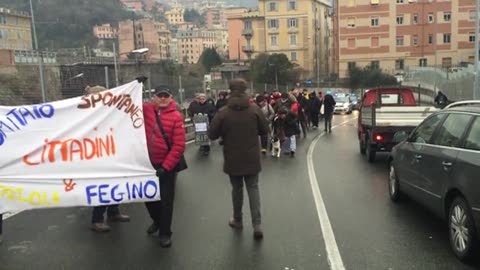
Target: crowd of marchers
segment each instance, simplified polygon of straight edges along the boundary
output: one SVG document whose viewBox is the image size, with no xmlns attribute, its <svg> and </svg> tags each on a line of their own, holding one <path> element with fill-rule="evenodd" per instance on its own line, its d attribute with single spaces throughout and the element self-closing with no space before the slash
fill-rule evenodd
<svg viewBox="0 0 480 270">
<path fill-rule="evenodd" d="M 261 154 L 266 154 L 269 148 L 279 156 L 281 151 L 293 157 L 295 156 L 297 137 L 306 137 L 308 128 L 317 129 L 321 118 L 325 119 L 325 132 L 331 132 L 331 123 L 335 102 L 329 91 L 325 95 L 296 88 L 284 93 L 274 90 L 270 93 L 255 95 L 248 94 L 246 81 L 234 78 L 229 85 L 229 91 L 220 92 L 216 101 L 205 94 L 198 94 L 187 110 L 190 118 L 198 114 L 207 115 L 208 121 L 207 133 L 210 140 L 219 140 L 223 148 L 224 160 L 224 171 L 229 177 L 232 188 L 232 214 L 227 223 L 232 229 L 243 230 L 243 186 L 245 185 L 249 198 L 253 235 L 256 240 L 264 239 L 261 224 L 261 210 L 259 186 L 259 174 L 261 170 Z M 151 224 L 146 230 L 147 234 L 158 234 L 160 247 L 169 248 L 172 244 L 172 225 L 175 189 L 177 174 L 188 167 L 183 156 L 186 146 L 186 134 L 183 116 L 169 89 L 162 87 L 157 87 L 151 101 L 144 102 L 143 109 L 144 124 L 149 158 L 159 180 L 161 200 L 145 202 L 146 209 L 151 219 Z M 129 222 L 131 217 L 121 212 L 118 205 L 107 205 L 93 207 L 90 229 L 95 232 L 102 233 L 112 230 L 107 222 Z M 103 86 L 86 87 L 86 96 L 106 90 Z M 2 217 L 0 213 L 0 244 L 2 240 Z M 138 81 L 143 83 L 148 78 L 140 77 Z M 209 151 L 209 145 L 205 145 L 203 151 Z"/>
<path fill-rule="evenodd" d="M 335 101 L 329 90 L 325 95 L 321 92 L 310 91 L 306 89 L 293 88 L 287 92 L 282 92 L 275 90 L 261 94 L 257 94 L 249 95 L 249 104 L 255 104 L 259 108 L 267 120 L 268 124 L 268 133 L 261 137 L 261 151 L 264 155 L 271 149 L 272 155 L 276 155 L 274 147 L 280 144 L 280 150 L 294 158 L 296 149 L 296 138 L 303 136 L 305 138 L 309 129 L 318 129 L 320 120 L 324 118 L 325 132 L 331 132 L 331 122 L 335 105 Z M 220 91 L 216 100 L 208 94 L 202 93 L 197 94 L 195 100 L 191 102 L 187 110 L 188 116 L 193 119 L 195 115 L 203 114 L 208 116 L 208 121 L 211 122 L 217 112 L 221 111 L 228 103 L 231 91 Z M 200 151 L 208 153 L 210 149 L 209 144 L 200 146 Z"/>
</svg>

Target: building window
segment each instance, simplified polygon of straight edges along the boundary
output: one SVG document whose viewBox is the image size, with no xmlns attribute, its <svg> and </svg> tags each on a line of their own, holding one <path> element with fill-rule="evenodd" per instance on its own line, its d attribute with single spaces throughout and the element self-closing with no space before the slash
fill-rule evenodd
<svg viewBox="0 0 480 270">
<path fill-rule="evenodd" d="M 474 32 L 470 32 L 469 35 L 469 42 L 475 42 L 475 33 Z"/>
<path fill-rule="evenodd" d="M 444 16 L 443 14 L 444 20 L 446 22 L 450 22 L 451 20 L 451 12 L 444 12 Z"/>
<path fill-rule="evenodd" d="M 275 2 L 270 2 L 269 5 L 269 11 L 276 11 L 277 9 L 277 3 Z"/>
<path fill-rule="evenodd" d="M 427 60 L 426 58 L 423 58 L 419 59 L 419 66 L 422 67 L 426 67 L 427 65 Z"/>
<path fill-rule="evenodd" d="M 0 16 L 0 23 L 2 24 L 6 24 L 7 22 L 7 20 L 5 16 Z"/>
<path fill-rule="evenodd" d="M 428 23 L 434 23 L 434 14 L 433 13 L 429 13 L 428 16 Z"/>
<path fill-rule="evenodd" d="M 356 62 L 348 62 L 348 70 L 350 70 L 356 67 Z"/>
<path fill-rule="evenodd" d="M 370 65 L 371 67 L 371 69 L 380 69 L 380 62 L 377 60 L 373 60 L 375 61 L 371 61 Z"/>
<path fill-rule="evenodd" d="M 428 38 L 428 42 L 429 44 L 433 44 L 433 39 L 434 41 L 433 34 L 429 34 Z"/>
<path fill-rule="evenodd" d="M 414 46 L 418 46 L 418 36 L 416 35 L 415 34 L 412 38 L 412 45 Z"/>
<path fill-rule="evenodd" d="M 452 58 L 450 57 L 445 57 L 447 58 L 442 58 L 442 68 L 451 68 L 452 66 Z"/>
<path fill-rule="evenodd" d="M 403 25 L 404 18 L 403 15 L 402 16 L 398 16 L 396 17 L 396 21 L 397 25 Z"/>
<path fill-rule="evenodd" d="M 291 52 L 291 60 L 292 62 L 297 61 L 297 52 Z"/>
<path fill-rule="evenodd" d="M 348 48 L 350 49 L 354 49 L 356 46 L 355 42 L 356 44 L 356 42 L 355 38 L 348 38 Z"/>
<path fill-rule="evenodd" d="M 372 27 L 379 26 L 379 17 L 372 17 L 371 20 L 371 25 Z"/>
<path fill-rule="evenodd" d="M 296 19 L 288 19 L 287 22 L 289 28 L 297 28 L 298 26 L 298 20 Z"/>
<path fill-rule="evenodd" d="M 278 19 L 272 19 L 268 20 L 268 27 L 271 28 L 277 28 L 279 27 L 279 23 Z"/>
<path fill-rule="evenodd" d="M 270 36 L 271 47 L 272 46 L 277 46 L 278 44 L 278 37 L 277 35 L 274 35 Z"/>
<path fill-rule="evenodd" d="M 443 35 L 443 43 L 447 44 L 451 43 L 451 35 L 450 33 L 446 33 L 444 34 Z"/>
<path fill-rule="evenodd" d="M 475 10 L 469 10 L 469 21 L 475 21 L 475 15 L 476 17 L 475 13 Z"/>
<path fill-rule="evenodd" d="M 418 24 L 418 14 L 413 14 L 412 20 L 412 24 Z"/>
<path fill-rule="evenodd" d="M 404 37 L 402 36 L 397 36 L 396 39 L 396 46 L 404 46 Z"/>
<path fill-rule="evenodd" d="M 288 3 L 288 10 L 295 10 L 297 9 L 296 5 L 296 1 L 295 0 L 291 1 L 293 0 L 289 0 Z"/>
<path fill-rule="evenodd" d="M 395 69 L 398 70 L 403 70 L 404 68 L 404 60 L 402 59 L 397 59 L 395 62 Z"/>
<path fill-rule="evenodd" d="M 349 17 L 347 20 L 347 27 L 350 28 L 354 28 L 355 26 L 355 18 L 353 17 Z"/>
<path fill-rule="evenodd" d="M 297 36 L 296 34 L 292 34 L 291 36 L 290 34 L 290 45 L 296 45 L 297 43 Z"/>
<path fill-rule="evenodd" d="M 379 37 L 372 37 L 371 40 L 371 47 L 374 48 L 378 48 L 379 46 Z"/>
</svg>

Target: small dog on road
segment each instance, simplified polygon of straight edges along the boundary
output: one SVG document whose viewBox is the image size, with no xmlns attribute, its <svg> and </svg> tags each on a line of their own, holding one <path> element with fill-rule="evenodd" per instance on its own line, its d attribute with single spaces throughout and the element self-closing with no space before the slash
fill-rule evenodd
<svg viewBox="0 0 480 270">
<path fill-rule="evenodd" d="M 271 156 L 279 158 L 281 155 L 281 145 L 280 141 L 278 137 L 274 137 L 272 140 L 272 151 Z"/>
</svg>

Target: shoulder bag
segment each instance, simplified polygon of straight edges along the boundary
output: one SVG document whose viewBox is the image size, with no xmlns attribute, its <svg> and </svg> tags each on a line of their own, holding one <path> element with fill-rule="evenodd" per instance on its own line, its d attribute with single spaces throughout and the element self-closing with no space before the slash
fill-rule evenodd
<svg viewBox="0 0 480 270">
<path fill-rule="evenodd" d="M 157 112 L 155 112 L 155 113 L 157 124 L 167 145 L 168 151 L 170 152 L 172 148 L 164 129 Z M 182 155 L 179 161 L 175 167 L 173 171 L 175 172 L 179 172 L 184 170 L 188 168 L 188 167 L 187 163 L 183 154 Z"/>
</svg>

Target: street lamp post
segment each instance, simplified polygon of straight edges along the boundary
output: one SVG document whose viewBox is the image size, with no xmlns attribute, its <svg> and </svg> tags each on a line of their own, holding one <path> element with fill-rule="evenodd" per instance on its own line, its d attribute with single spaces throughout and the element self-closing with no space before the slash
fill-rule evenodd
<svg viewBox="0 0 480 270">
<path fill-rule="evenodd" d="M 32 0 L 29 0 L 31 13 L 32 26 L 33 30 L 34 44 L 34 49 L 36 50 L 39 55 L 39 64 L 40 82 L 41 86 L 42 102 L 45 103 L 46 101 L 46 96 L 44 79 L 43 62 L 43 56 L 41 52 L 39 50 L 38 42 L 36 33 L 36 29 L 34 15 L 33 9 Z"/>
<path fill-rule="evenodd" d="M 275 65 L 268 62 L 266 63 L 270 66 L 273 66 L 275 71 L 275 80 L 276 88 L 277 92 L 279 90 L 278 83 L 278 78 L 277 67 Z"/>
</svg>

